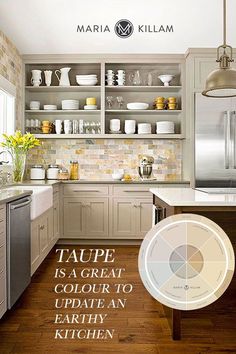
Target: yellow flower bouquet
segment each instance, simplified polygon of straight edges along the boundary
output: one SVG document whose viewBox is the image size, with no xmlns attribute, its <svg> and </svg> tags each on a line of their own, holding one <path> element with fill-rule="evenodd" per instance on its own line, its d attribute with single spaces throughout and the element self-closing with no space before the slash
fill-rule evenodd
<svg viewBox="0 0 236 354">
<path fill-rule="evenodd" d="M 27 133 L 23 135 L 20 131 L 16 131 L 14 135 L 3 134 L 4 141 L 0 145 L 4 148 L 10 153 L 12 157 L 13 171 L 13 178 L 14 182 L 22 182 L 25 168 L 25 164 L 27 153 L 29 150 L 35 147 L 40 146 L 40 142 L 33 134 Z"/>
</svg>

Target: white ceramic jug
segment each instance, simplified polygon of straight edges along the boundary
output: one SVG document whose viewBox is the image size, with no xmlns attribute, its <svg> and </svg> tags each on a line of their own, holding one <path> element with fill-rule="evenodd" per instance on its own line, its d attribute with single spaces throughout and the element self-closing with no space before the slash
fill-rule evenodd
<svg viewBox="0 0 236 354">
<path fill-rule="evenodd" d="M 31 81 L 32 85 L 38 87 L 42 82 L 41 73 L 43 72 L 40 70 L 32 70 L 31 73 L 32 71 L 32 76 Z"/>
<path fill-rule="evenodd" d="M 68 67 L 64 67 L 64 68 L 59 69 L 61 70 L 57 70 L 56 69 L 55 74 L 59 82 L 59 86 L 70 86 L 69 73 L 69 71 L 72 69 Z M 60 79 L 59 77 L 57 73 L 57 72 L 60 73 Z"/>
</svg>

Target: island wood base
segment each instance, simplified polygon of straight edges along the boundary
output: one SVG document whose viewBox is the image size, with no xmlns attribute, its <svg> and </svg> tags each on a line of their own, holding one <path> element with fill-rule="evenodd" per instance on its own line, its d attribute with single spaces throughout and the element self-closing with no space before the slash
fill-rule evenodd
<svg viewBox="0 0 236 354">
<path fill-rule="evenodd" d="M 157 222 L 160 221 L 166 217 L 177 214 L 185 213 L 189 213 L 201 215 L 206 217 L 218 224 L 226 233 L 230 239 L 235 252 L 236 250 L 236 206 L 171 206 L 167 204 L 161 199 L 154 195 L 153 198 L 153 203 L 156 207 L 157 213 Z M 172 338 L 175 340 L 181 340 L 181 319 L 184 315 L 184 311 L 167 308 L 168 307 L 164 306 L 165 313 L 168 319 L 171 328 L 172 334 Z M 195 310 L 196 312 L 202 310 Z"/>
</svg>

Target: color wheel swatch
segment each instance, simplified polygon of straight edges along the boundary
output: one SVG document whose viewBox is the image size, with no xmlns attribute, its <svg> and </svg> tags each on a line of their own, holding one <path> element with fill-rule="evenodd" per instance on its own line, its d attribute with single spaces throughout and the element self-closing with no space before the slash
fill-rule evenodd
<svg viewBox="0 0 236 354">
<path fill-rule="evenodd" d="M 148 233 L 142 243 L 139 255 L 139 272 L 145 287 L 153 297 L 165 305 L 172 308 L 183 310 L 191 310 L 204 307 L 215 301 L 222 295 L 229 285 L 233 276 L 234 270 L 234 252 L 230 240 L 223 230 L 214 222 L 204 217 L 193 214 L 180 214 L 166 218 L 153 227 Z"/>
</svg>

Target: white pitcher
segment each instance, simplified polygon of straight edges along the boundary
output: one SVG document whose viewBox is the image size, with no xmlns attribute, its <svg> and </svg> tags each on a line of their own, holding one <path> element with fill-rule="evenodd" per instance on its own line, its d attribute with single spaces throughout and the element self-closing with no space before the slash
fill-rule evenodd
<svg viewBox="0 0 236 354">
<path fill-rule="evenodd" d="M 56 69 L 55 74 L 59 82 L 59 86 L 70 86 L 69 73 L 69 71 L 72 69 L 68 67 L 64 67 L 64 68 L 59 69 L 61 70 L 57 70 Z M 60 78 L 57 73 L 57 72 L 60 73 Z"/>
</svg>

